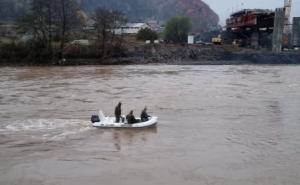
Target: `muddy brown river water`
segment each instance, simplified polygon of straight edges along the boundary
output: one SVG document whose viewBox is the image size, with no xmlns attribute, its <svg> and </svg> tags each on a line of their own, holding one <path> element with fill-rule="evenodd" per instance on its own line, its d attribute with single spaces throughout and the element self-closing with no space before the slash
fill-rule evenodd
<svg viewBox="0 0 300 185">
<path fill-rule="evenodd" d="M 189 66 L 148 65 L 144 66 L 105 66 L 0 68 L 0 185 L 121 185 L 284 185 L 298 185 L 300 181 L 300 66 Z M 97 129 L 92 127 L 89 121 L 90 115 L 102 109 L 105 114 L 112 115 L 117 101 L 123 101 L 123 113 L 127 114 L 132 108 L 137 116 L 146 104 L 150 114 L 159 116 L 159 122 L 156 128 L 132 130 L 128 129 Z"/>
</svg>

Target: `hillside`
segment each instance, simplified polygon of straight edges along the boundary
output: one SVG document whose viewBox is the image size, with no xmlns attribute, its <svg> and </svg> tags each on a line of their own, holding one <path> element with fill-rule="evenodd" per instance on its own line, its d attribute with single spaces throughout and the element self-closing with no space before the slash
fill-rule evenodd
<svg viewBox="0 0 300 185">
<path fill-rule="evenodd" d="M 180 15 L 187 16 L 191 18 L 193 23 L 193 30 L 199 32 L 208 31 L 217 27 L 219 19 L 216 13 L 211 10 L 208 5 L 201 0 L 163 0 L 165 1 L 157 0 L 91 0 L 76 0 L 81 8 L 88 13 L 92 14 L 97 7 L 104 7 L 112 9 L 117 9 L 125 13 L 128 17 L 130 22 L 141 22 L 149 20 L 157 20 L 163 22 L 173 16 Z M 0 0 L 0 21 L 12 21 L 23 15 L 28 9 L 30 5 L 30 0 Z"/>
<path fill-rule="evenodd" d="M 13 21 L 22 16 L 25 14 L 26 10 L 28 10 L 30 4 L 30 0 L 0 0 L 0 21 Z"/>
<path fill-rule="evenodd" d="M 92 13 L 96 7 L 103 7 L 117 9 L 123 11 L 128 17 L 130 21 L 135 22 L 143 21 L 148 20 L 158 20 L 163 22 L 173 16 L 180 15 L 187 16 L 191 18 L 193 23 L 193 29 L 198 32 L 207 31 L 216 28 L 218 24 L 219 19 L 217 14 L 210 9 L 210 7 L 201 0 L 163 0 L 165 1 L 157 0 L 112 0 L 108 1 L 104 0 L 77 0 L 81 7 L 86 11 Z"/>
</svg>

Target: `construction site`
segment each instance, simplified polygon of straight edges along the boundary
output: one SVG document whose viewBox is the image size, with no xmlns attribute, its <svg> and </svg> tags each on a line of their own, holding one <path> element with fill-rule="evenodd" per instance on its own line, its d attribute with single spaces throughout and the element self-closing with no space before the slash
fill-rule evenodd
<svg viewBox="0 0 300 185">
<path fill-rule="evenodd" d="M 280 52 L 284 50 L 289 50 L 293 49 L 298 50 L 300 46 L 300 17 L 294 17 L 291 22 L 291 16 L 292 0 L 284 0 L 284 6 L 280 8 L 276 8 L 275 10 L 261 9 L 245 9 L 232 13 L 226 21 L 226 25 L 224 30 L 221 36 L 223 43 L 227 44 L 231 44 L 238 45 L 242 47 L 248 47 L 256 49 L 260 49 L 265 48 L 272 49 L 273 52 Z"/>
</svg>

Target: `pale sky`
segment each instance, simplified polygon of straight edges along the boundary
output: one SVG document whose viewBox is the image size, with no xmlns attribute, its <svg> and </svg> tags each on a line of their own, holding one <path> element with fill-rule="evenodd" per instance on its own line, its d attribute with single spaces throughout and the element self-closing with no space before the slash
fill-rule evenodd
<svg viewBox="0 0 300 185">
<path fill-rule="evenodd" d="M 283 7 L 284 1 L 285 0 L 202 0 L 205 2 L 219 15 L 220 19 L 220 24 L 224 26 L 226 18 L 234 11 L 236 11 L 242 9 L 251 8 L 274 9 L 279 7 Z M 300 17 L 300 0 L 292 0 L 292 16 L 295 17 Z"/>
</svg>

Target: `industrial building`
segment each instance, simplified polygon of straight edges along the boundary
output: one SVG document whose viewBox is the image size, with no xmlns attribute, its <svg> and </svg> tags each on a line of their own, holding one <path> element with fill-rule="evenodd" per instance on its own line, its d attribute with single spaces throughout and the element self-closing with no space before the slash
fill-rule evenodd
<svg viewBox="0 0 300 185">
<path fill-rule="evenodd" d="M 129 34 L 136 34 L 142 29 L 148 28 L 152 29 L 151 28 L 147 23 L 128 23 L 120 27 L 115 29 L 114 32 L 114 33 L 118 35 Z"/>
<path fill-rule="evenodd" d="M 292 39 L 292 43 L 294 48 L 300 48 L 300 17 L 294 17 L 293 20 L 293 24 Z"/>
<path fill-rule="evenodd" d="M 290 18 L 292 2 L 291 0 L 284 0 L 284 6 L 275 10 L 259 9 L 246 9 L 233 13 L 230 17 L 226 22 L 225 31 L 223 32 L 222 37 L 224 43 L 234 43 L 239 42 L 239 45 L 258 49 L 259 48 L 271 48 L 275 52 L 281 52 L 283 48 L 299 47 L 300 38 L 300 18 L 293 18 L 293 24 L 291 24 Z"/>
<path fill-rule="evenodd" d="M 230 18 L 226 22 L 226 31 L 227 36 L 225 36 L 229 42 L 233 40 L 240 40 L 242 46 L 251 46 L 256 48 L 260 46 L 263 47 L 270 47 L 271 43 L 271 36 L 273 32 L 275 14 L 273 10 L 255 9 L 246 9 L 233 13 Z"/>
</svg>

